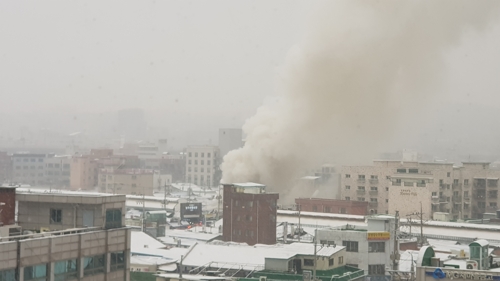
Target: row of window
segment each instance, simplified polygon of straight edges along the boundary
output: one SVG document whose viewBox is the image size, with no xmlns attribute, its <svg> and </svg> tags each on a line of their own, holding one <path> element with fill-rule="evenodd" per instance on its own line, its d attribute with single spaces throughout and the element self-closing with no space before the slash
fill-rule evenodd
<svg viewBox="0 0 500 281">
<path fill-rule="evenodd" d="M 200 165 L 204 165 L 205 164 L 204 160 L 200 160 Z M 206 164 L 209 165 L 211 165 L 211 160 L 207 160 Z M 192 164 L 192 160 L 190 158 L 188 161 L 189 166 L 190 165 Z M 198 160 L 194 160 L 194 165 L 198 165 Z"/>
<path fill-rule="evenodd" d="M 121 209 L 107 209 L 106 212 L 106 222 L 105 224 L 106 228 L 112 228 L 121 227 L 122 225 L 122 213 Z M 50 224 L 61 224 L 63 215 L 62 209 L 50 209 Z"/>
<path fill-rule="evenodd" d="M 368 245 L 368 252 L 373 253 L 378 253 L 385 252 L 386 242 L 369 242 Z M 346 251 L 349 252 L 357 252 L 359 251 L 358 246 L 358 241 L 342 241 L 342 245 L 346 247 Z"/>
<path fill-rule="evenodd" d="M 54 263 L 54 281 L 64 281 L 78 278 L 78 267 L 79 269 L 78 259 L 69 259 L 71 260 L 58 261 Z M 106 272 L 105 271 L 106 265 L 105 258 L 105 254 L 88 257 L 83 257 L 83 268 L 84 276 L 88 276 Z M 24 280 L 39 281 L 46 281 L 50 279 L 48 275 L 48 268 L 49 264 L 40 264 L 38 265 L 24 267 L 23 271 L 24 275 Z M 110 254 L 110 270 L 113 271 L 120 270 L 125 268 L 125 257 L 124 252 L 115 252 Z M 16 281 L 16 270 L 13 269 L 0 271 L 0 281 Z"/>
<path fill-rule="evenodd" d="M 378 187 L 372 186 L 370 187 L 370 191 L 378 191 Z M 358 185 L 357 190 L 364 191 L 365 191 L 365 186 L 359 186 Z M 349 185 L 345 185 L 345 189 L 348 190 L 352 189 L 351 188 L 351 186 Z M 389 191 L 389 188 L 387 187 L 385 187 L 385 191 Z"/>
<path fill-rule="evenodd" d="M 42 162 L 45 160 L 42 158 L 30 158 L 32 159 L 26 158 L 22 158 L 24 159 L 18 158 L 14 158 L 16 162 Z"/>
<path fill-rule="evenodd" d="M 314 266 L 314 259 L 304 259 L 303 262 L 303 266 Z M 334 266 L 334 262 L 335 258 L 330 258 L 329 261 L 329 266 Z M 341 265 L 343 264 L 343 256 L 339 257 L 338 258 L 338 264 Z"/>
<path fill-rule="evenodd" d="M 205 153 L 201 152 L 202 153 L 194 152 L 196 153 L 189 152 L 188 155 L 188 157 L 192 157 L 194 153 L 194 157 L 198 157 L 199 154 L 201 158 L 202 156 L 202 158 L 205 157 Z M 206 153 L 208 158 L 212 157 L 211 156 L 211 153 Z M 216 153 L 214 153 L 214 157 L 216 157 Z"/>
<path fill-rule="evenodd" d="M 210 167 L 207 167 L 206 170 L 207 173 L 210 173 L 211 171 Z M 201 167 L 200 170 L 200 172 L 203 172 L 201 173 L 205 172 L 204 167 Z M 198 172 L 198 168 L 196 167 L 194 167 L 194 172 Z M 190 166 L 188 168 L 188 172 L 191 172 L 192 170 Z"/>
<path fill-rule="evenodd" d="M 371 203 L 378 203 L 378 198 L 369 198 Z M 357 197 L 357 201 L 366 201 L 366 198 L 364 197 Z M 346 201 L 350 201 L 351 199 L 351 197 L 347 196 L 345 198 Z M 389 200 L 387 199 L 385 199 L 385 201 L 387 204 Z"/>
</svg>

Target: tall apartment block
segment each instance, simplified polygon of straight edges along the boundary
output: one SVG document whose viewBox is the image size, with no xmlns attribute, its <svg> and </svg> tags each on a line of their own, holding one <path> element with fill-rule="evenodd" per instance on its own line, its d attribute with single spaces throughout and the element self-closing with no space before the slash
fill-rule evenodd
<svg viewBox="0 0 500 281">
<path fill-rule="evenodd" d="M 216 146 L 205 145 L 207 146 L 189 146 L 186 151 L 187 156 L 186 161 L 186 182 L 206 187 L 218 186 L 220 179 L 220 174 L 219 167 L 220 157 L 219 148 Z"/>
<path fill-rule="evenodd" d="M 276 225 L 277 201 L 280 195 L 276 193 L 266 193 L 266 186 L 254 183 L 236 183 L 234 184 L 223 184 L 223 240 L 245 243 L 250 245 L 261 244 L 276 244 Z"/>
<path fill-rule="evenodd" d="M 498 195 L 500 170 L 490 169 L 488 162 L 464 162 L 459 167 L 452 163 L 438 162 L 429 162 L 377 160 L 373 162 L 373 166 L 345 166 L 341 168 L 340 192 L 342 200 L 367 201 L 369 205 L 369 213 L 375 214 L 380 213 L 394 213 L 397 209 L 403 218 L 417 212 L 423 212 L 425 218 L 432 218 L 433 213 L 438 212 L 450 213 L 450 219 L 463 219 L 482 218 L 485 213 L 495 213 L 499 208 L 500 201 Z"/>
</svg>

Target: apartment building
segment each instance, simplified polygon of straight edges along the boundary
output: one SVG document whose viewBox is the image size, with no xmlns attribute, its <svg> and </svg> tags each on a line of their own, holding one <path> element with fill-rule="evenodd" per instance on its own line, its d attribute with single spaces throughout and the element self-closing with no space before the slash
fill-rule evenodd
<svg viewBox="0 0 500 281">
<path fill-rule="evenodd" d="M 47 185 L 45 167 L 45 162 L 49 159 L 54 157 L 54 154 L 44 154 L 22 153 L 16 153 L 12 155 L 12 165 L 13 169 L 12 174 L 12 181 L 18 183 L 34 185 L 43 186 Z"/>
<path fill-rule="evenodd" d="M 423 213 L 423 218 L 430 219 L 434 212 L 448 212 L 453 220 L 463 219 L 482 218 L 484 213 L 494 213 L 498 208 L 500 202 L 498 195 L 498 180 L 500 176 L 500 170 L 490 169 L 488 162 L 465 162 L 460 166 L 456 166 L 452 163 L 440 162 L 429 162 L 378 160 L 373 162 L 373 166 L 345 166 L 341 168 L 340 193 L 343 200 L 365 201 L 369 202 L 369 212 L 373 214 L 382 213 L 394 213 L 397 209 L 403 218 L 416 213 Z"/>
<path fill-rule="evenodd" d="M 309 212 L 332 213 L 343 214 L 362 215 L 363 216 L 368 214 L 368 202 L 364 201 L 340 200 L 336 199 L 314 198 L 296 198 L 295 201 L 296 205 L 300 207 L 300 211 Z"/>
<path fill-rule="evenodd" d="M 276 225 L 277 203 L 279 196 L 277 193 L 266 193 L 266 186 L 255 183 L 236 183 L 234 184 L 223 184 L 223 237 L 224 241 L 231 241 L 250 244 L 248 245 L 263 244 L 276 244 Z"/>
<path fill-rule="evenodd" d="M 159 172 L 154 170 L 134 169 L 121 169 L 105 168 L 100 170 L 98 180 L 99 191 L 105 193 L 119 194 L 136 195 L 145 195 L 152 196 L 158 178 Z"/>
<path fill-rule="evenodd" d="M 220 172 L 219 167 L 220 157 L 219 148 L 216 146 L 205 145 L 207 146 L 189 146 L 186 152 L 187 156 L 186 163 L 186 182 L 206 187 L 218 186 L 220 179 Z"/>
<path fill-rule="evenodd" d="M 70 186 L 70 176 L 71 170 L 70 166 L 71 162 L 71 156 L 60 156 L 56 155 L 53 157 L 45 159 L 45 178 L 46 184 L 52 187 L 65 188 Z"/>
<path fill-rule="evenodd" d="M 87 190 L 92 189 L 97 186 L 98 182 L 98 177 L 97 179 L 98 171 L 98 164 L 94 157 L 87 155 L 83 155 L 81 156 L 73 156 L 71 160 L 70 169 L 70 185 L 71 189 L 76 190 Z"/>
</svg>

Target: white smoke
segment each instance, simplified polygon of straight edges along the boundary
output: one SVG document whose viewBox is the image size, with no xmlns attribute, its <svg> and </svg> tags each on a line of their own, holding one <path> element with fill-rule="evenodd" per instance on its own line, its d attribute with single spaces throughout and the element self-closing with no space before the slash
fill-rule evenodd
<svg viewBox="0 0 500 281">
<path fill-rule="evenodd" d="M 254 181 L 263 183 L 278 191 L 289 190 L 294 181 L 305 171 L 327 161 L 357 162 L 370 159 L 383 146 L 388 145 L 397 128 L 411 115 L 424 113 L 419 108 L 423 101 L 440 91 L 440 79 L 445 70 L 443 59 L 444 52 L 460 42 L 461 35 L 468 29 L 483 30 L 498 13 L 498 1 L 349 1 L 332 2 L 320 7 L 311 22 L 304 40 L 290 51 L 278 83 L 279 102 L 259 108 L 256 114 L 246 122 L 243 129 L 247 135 L 245 146 L 226 155 L 221 168 L 223 172 L 222 182 Z"/>
</svg>

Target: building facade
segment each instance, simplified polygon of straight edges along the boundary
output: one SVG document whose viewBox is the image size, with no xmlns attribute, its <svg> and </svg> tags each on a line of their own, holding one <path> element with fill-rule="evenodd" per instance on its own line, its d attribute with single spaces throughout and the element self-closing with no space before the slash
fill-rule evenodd
<svg viewBox="0 0 500 281">
<path fill-rule="evenodd" d="M 399 209 L 402 218 L 413 213 L 418 213 L 422 211 L 424 219 L 432 218 L 433 212 L 444 212 L 449 213 L 451 218 L 455 220 L 463 219 L 482 218 L 484 213 L 495 213 L 500 203 L 498 194 L 500 170 L 490 169 L 489 163 L 477 162 L 465 162 L 460 166 L 456 166 L 452 163 L 438 162 L 409 162 L 382 160 L 374 162 L 374 166 L 345 166 L 341 168 L 340 195 L 343 200 L 367 201 L 369 205 L 369 213 L 391 213 Z"/>
<path fill-rule="evenodd" d="M 62 188 L 70 188 L 71 169 L 70 164 L 71 166 L 71 158 L 68 156 L 59 156 L 55 156 L 50 158 L 45 158 L 45 178 L 46 184 L 51 187 Z"/>
<path fill-rule="evenodd" d="M 70 186 L 72 190 L 87 190 L 92 189 L 96 187 L 98 183 L 98 164 L 93 157 L 88 155 L 82 156 L 76 156 L 72 157 L 70 167 Z"/>
<path fill-rule="evenodd" d="M 16 197 L 16 186 L 0 186 L 0 226 L 6 225 L 10 225 L 15 223 L 15 219 Z"/>
<path fill-rule="evenodd" d="M 121 195 L 97 194 L 93 195 L 87 194 L 78 194 L 34 192 L 18 192 L 16 198 L 18 205 L 18 224 L 22 226 L 24 230 L 39 231 L 55 231 L 74 228 L 91 227 L 109 228 L 125 226 L 125 215 L 126 211 L 125 196 Z"/>
<path fill-rule="evenodd" d="M 368 214 L 368 202 L 364 201 L 340 200 L 334 199 L 312 198 L 296 198 L 295 201 L 296 205 L 300 206 L 300 211 L 312 212 L 331 213 L 346 214 L 359 215 L 363 215 L 363 216 Z"/>
<path fill-rule="evenodd" d="M 317 230 L 317 240 L 322 244 L 332 244 L 346 247 L 345 257 L 347 261 L 346 265 L 358 268 L 363 269 L 367 275 L 375 276 L 380 275 L 386 275 L 386 269 L 393 268 L 393 262 L 390 255 L 394 252 L 394 239 L 395 221 L 394 217 L 382 215 L 380 216 L 374 216 L 367 219 L 368 223 L 367 227 L 348 225 Z"/>
<path fill-rule="evenodd" d="M 13 169 L 12 174 L 12 182 L 16 183 L 34 185 L 43 186 L 47 185 L 45 169 L 45 162 L 49 159 L 54 157 L 54 154 L 44 154 L 22 153 L 16 153 L 12 155 L 12 165 Z"/>
<path fill-rule="evenodd" d="M 246 243 L 250 245 L 261 244 L 276 244 L 276 225 L 277 203 L 279 196 L 277 193 L 266 193 L 264 185 L 252 183 L 246 183 L 242 184 L 223 184 L 223 241 L 229 241 Z"/>
<path fill-rule="evenodd" d="M 100 170 L 98 180 L 99 191 L 105 193 L 136 195 L 153 195 L 154 189 L 157 184 L 155 179 L 157 179 L 158 171 L 138 169 L 120 169 L 106 168 Z"/>
<path fill-rule="evenodd" d="M 208 146 L 188 146 L 186 153 L 187 154 L 186 161 L 186 182 L 195 184 L 200 186 L 207 187 L 218 186 L 220 179 L 220 171 L 219 167 L 220 157 L 219 147 L 215 146 L 206 145 Z"/>
<path fill-rule="evenodd" d="M 0 183 L 9 182 L 12 180 L 12 162 L 11 155 L 10 155 L 6 152 L 0 152 Z"/>
</svg>

